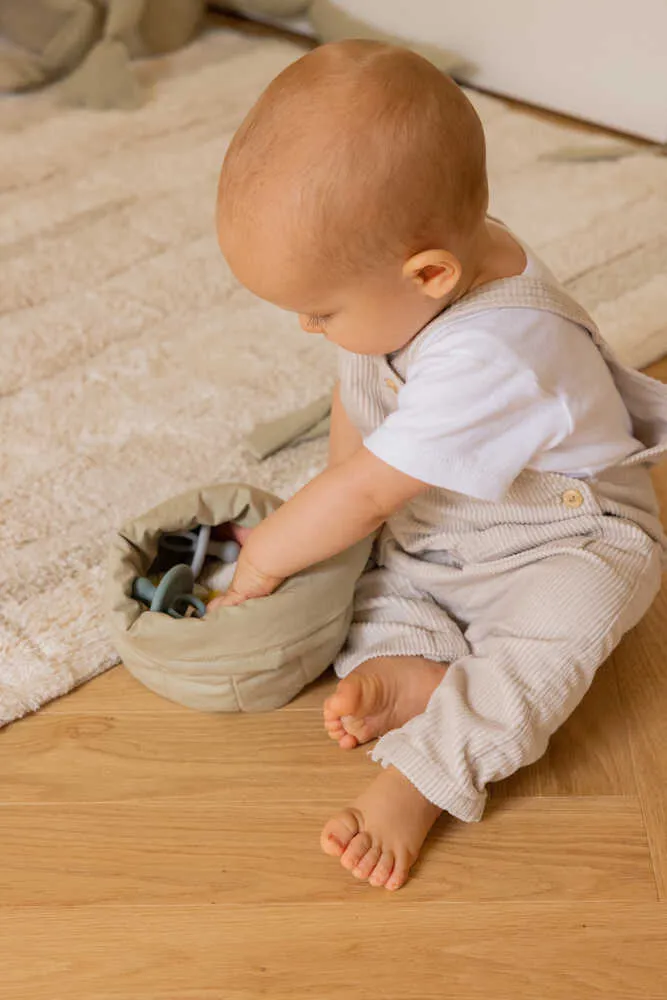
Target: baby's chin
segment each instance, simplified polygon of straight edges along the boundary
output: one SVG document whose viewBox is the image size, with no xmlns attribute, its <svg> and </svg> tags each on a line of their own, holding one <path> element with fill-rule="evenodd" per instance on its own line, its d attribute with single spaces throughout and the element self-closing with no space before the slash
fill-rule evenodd
<svg viewBox="0 0 667 1000">
<path fill-rule="evenodd" d="M 420 330 L 416 329 L 403 334 L 387 338 L 377 337 L 371 338 L 361 335 L 356 337 L 352 336 L 339 338 L 330 334 L 325 335 L 330 342 L 350 352 L 364 356 L 384 356 L 394 354 L 405 348 Z"/>
</svg>

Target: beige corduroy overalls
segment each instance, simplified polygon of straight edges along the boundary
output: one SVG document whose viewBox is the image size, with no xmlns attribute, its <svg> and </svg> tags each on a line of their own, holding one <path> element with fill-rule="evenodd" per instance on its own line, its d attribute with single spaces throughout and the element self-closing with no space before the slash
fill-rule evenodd
<svg viewBox="0 0 667 1000">
<path fill-rule="evenodd" d="M 372 752 L 373 760 L 398 768 L 428 799 L 464 821 L 479 820 L 484 809 L 487 783 L 502 779 L 543 755 L 551 736 L 583 698 L 597 670 L 623 636 L 644 616 L 660 586 L 665 541 L 648 468 L 667 451 L 667 387 L 619 364 L 603 341 L 592 319 L 561 288 L 525 275 L 489 283 L 450 308 L 438 322 L 471 317 L 484 310 L 522 307 L 549 311 L 582 325 L 606 360 L 631 416 L 634 435 L 645 448 L 597 477 L 584 479 L 526 470 L 517 478 L 503 503 L 490 503 L 438 488 L 428 489 L 389 520 L 376 545 L 376 565 L 358 581 L 354 619 L 347 643 L 334 665 L 343 677 L 363 662 L 378 656 L 421 656 L 451 665 L 422 714 L 381 738 Z M 365 437 L 397 407 L 397 390 L 429 329 L 391 359 L 341 352 L 340 373 L 341 397 L 348 416 Z"/>
</svg>

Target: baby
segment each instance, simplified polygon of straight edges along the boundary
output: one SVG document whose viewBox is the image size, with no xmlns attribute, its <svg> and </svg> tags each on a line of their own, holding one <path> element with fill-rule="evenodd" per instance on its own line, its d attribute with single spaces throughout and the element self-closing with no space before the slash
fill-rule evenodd
<svg viewBox="0 0 667 1000">
<path fill-rule="evenodd" d="M 488 786 L 541 757 L 550 737 L 577 705 L 619 638 L 645 614 L 660 585 L 663 538 L 647 468 L 667 446 L 667 395 L 662 386 L 616 363 L 585 311 L 570 299 L 541 261 L 501 223 L 487 216 L 488 194 L 483 130 L 473 107 L 455 84 L 416 54 L 381 44 L 353 41 L 318 48 L 280 73 L 251 111 L 230 145 L 221 173 L 217 216 L 220 248 L 237 278 L 256 295 L 298 315 L 302 329 L 337 344 L 341 366 L 333 402 L 329 467 L 247 537 L 225 605 L 270 594 L 284 579 L 378 531 L 373 568 L 358 582 L 354 622 L 334 669 L 342 680 L 323 708 L 326 730 L 344 750 L 380 738 L 371 754 L 384 768 L 351 806 L 330 819 L 322 833 L 322 848 L 358 878 L 394 891 L 404 884 L 430 828 L 443 810 L 466 822 L 481 819 Z"/>
</svg>

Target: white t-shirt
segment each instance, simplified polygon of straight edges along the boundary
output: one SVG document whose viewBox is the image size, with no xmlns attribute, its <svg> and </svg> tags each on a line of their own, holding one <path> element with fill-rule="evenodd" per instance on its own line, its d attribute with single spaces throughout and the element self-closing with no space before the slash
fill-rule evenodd
<svg viewBox="0 0 667 1000">
<path fill-rule="evenodd" d="M 633 437 L 630 417 L 606 364 L 587 332 L 577 324 L 546 311 L 523 308 L 505 308 L 445 321 L 436 316 L 423 335 L 418 355 L 408 367 L 406 382 L 399 389 L 396 409 L 363 441 L 367 449 L 389 465 L 428 484 L 491 501 L 502 500 L 515 478 L 526 468 L 576 477 L 593 476 L 643 447 Z M 524 245 L 528 263 L 523 273 L 557 284 L 545 265 Z"/>
</svg>

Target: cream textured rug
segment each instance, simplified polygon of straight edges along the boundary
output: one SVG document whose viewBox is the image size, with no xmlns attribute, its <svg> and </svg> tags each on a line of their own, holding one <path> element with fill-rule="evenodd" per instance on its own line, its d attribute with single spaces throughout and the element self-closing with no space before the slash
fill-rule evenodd
<svg viewBox="0 0 667 1000">
<path fill-rule="evenodd" d="M 258 302 L 235 284 L 219 255 L 212 227 L 217 171 L 229 137 L 260 90 L 300 50 L 289 44 L 219 32 L 210 34 L 177 55 L 143 65 L 143 82 L 152 87 L 152 99 L 138 113 L 91 113 L 59 109 L 54 91 L 8 99 L 0 104 L 0 678 L 0 722 L 8 722 L 62 694 L 116 662 L 101 621 L 99 603 L 106 543 L 116 525 L 172 494 L 204 481 L 241 479 L 288 495 L 322 466 L 325 443 L 306 444 L 258 465 L 244 453 L 241 440 L 257 419 L 279 415 L 324 393 L 334 380 L 335 357 L 324 341 L 303 335 L 294 319 Z M 642 153 L 611 163 L 555 163 L 543 157 L 590 138 L 509 108 L 496 100 L 472 95 L 487 126 L 494 210 L 534 246 L 599 320 L 608 338 L 631 363 L 643 364 L 667 350 L 667 160 Z"/>
</svg>

